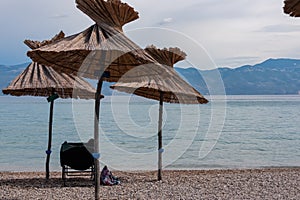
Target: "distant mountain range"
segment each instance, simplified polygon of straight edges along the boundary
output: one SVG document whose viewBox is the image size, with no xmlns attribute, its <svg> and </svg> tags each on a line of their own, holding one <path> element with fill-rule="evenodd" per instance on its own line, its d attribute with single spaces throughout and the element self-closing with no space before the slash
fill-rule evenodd
<svg viewBox="0 0 300 200">
<path fill-rule="evenodd" d="M 300 89 L 300 60 L 292 59 L 269 59 L 261 63 L 252 66 L 248 65 L 242 66 L 234 69 L 228 68 L 220 68 L 212 70 L 199 70 L 195 68 L 175 68 L 176 71 L 188 82 L 192 85 L 204 95 L 211 94 L 217 94 L 222 92 L 222 88 L 217 80 L 222 80 L 225 88 L 226 94 L 231 95 L 272 95 L 297 94 Z M 0 89 L 7 87 L 10 82 L 27 67 L 28 63 L 12 66 L 6 66 L 0 65 Z M 103 94 L 111 96 L 112 92 L 109 88 L 110 83 L 105 83 L 103 89 Z M 208 88 L 214 88 L 209 90 Z M 3 95 L 1 91 L 0 95 Z M 96 83 L 92 81 L 93 84 Z"/>
<path fill-rule="evenodd" d="M 3 88 L 7 87 L 12 80 L 17 76 L 26 68 L 29 63 L 25 63 L 23 64 L 22 64 L 11 66 L 0 65 L 0 95 L 3 95 L 2 90 Z"/>
<path fill-rule="evenodd" d="M 220 68 L 213 70 L 205 70 L 203 71 L 192 68 L 185 69 L 177 68 L 177 72 L 187 79 L 186 80 L 203 94 L 211 94 L 204 80 L 204 77 L 211 87 L 219 87 L 215 77 L 218 71 L 220 75 L 221 75 L 227 95 L 274 95 L 297 94 L 300 89 L 300 60 L 292 59 L 269 59 L 261 63 L 254 65 L 247 65 L 233 69 L 229 68 Z M 220 90 L 216 90 L 217 94 Z"/>
</svg>

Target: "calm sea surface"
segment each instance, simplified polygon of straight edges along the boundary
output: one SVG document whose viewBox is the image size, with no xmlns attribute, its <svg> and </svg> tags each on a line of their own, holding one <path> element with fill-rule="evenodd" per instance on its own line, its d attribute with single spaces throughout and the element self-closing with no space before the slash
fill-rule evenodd
<svg viewBox="0 0 300 200">
<path fill-rule="evenodd" d="M 210 103 L 205 105 L 192 105 L 164 104 L 163 127 L 163 165 L 167 168 L 185 169 L 190 168 L 196 169 L 219 168 L 246 168 L 292 166 L 300 166 L 300 95 L 295 96 L 227 96 L 226 99 L 219 97 L 212 99 Z M 155 169 L 157 164 L 157 134 L 158 106 L 156 101 L 145 101 L 139 98 L 119 97 L 105 99 L 101 104 L 101 112 L 100 125 L 101 161 L 114 169 Z M 0 97 L 0 171 L 43 171 L 44 169 L 48 136 L 49 106 L 45 98 L 36 97 Z M 56 100 L 54 108 L 53 137 L 51 160 L 51 170 L 60 170 L 59 153 L 61 144 L 65 141 L 75 142 L 86 141 L 93 137 L 93 112 L 94 102 L 90 100 Z"/>
</svg>

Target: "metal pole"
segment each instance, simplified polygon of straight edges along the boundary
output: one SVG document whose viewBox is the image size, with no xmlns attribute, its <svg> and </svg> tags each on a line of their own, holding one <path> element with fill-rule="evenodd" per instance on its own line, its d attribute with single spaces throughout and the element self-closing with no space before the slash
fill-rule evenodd
<svg viewBox="0 0 300 200">
<path fill-rule="evenodd" d="M 101 91 L 103 82 L 101 77 L 99 81 L 98 81 L 96 94 L 95 99 L 95 107 L 94 126 L 94 153 L 95 171 L 95 199 L 98 200 L 100 199 L 100 163 L 99 158 L 100 156 L 99 151 L 100 147 L 99 142 L 99 125 L 100 109 Z"/>
<path fill-rule="evenodd" d="M 160 96 L 159 109 L 159 113 L 158 130 L 158 180 L 162 180 L 162 155 L 163 151 L 162 146 L 162 123 L 163 107 L 163 92 L 160 92 Z"/>
</svg>

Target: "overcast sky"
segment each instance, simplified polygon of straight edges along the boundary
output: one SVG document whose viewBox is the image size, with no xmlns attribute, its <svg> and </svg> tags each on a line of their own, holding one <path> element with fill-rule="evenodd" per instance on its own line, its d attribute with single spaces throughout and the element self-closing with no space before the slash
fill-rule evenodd
<svg viewBox="0 0 300 200">
<path fill-rule="evenodd" d="M 210 68 L 211 63 L 202 60 L 209 59 L 217 66 L 236 67 L 246 64 L 255 64 L 270 58 L 300 58 L 300 18 L 292 18 L 282 12 L 283 0 L 122 0 L 134 7 L 141 18 L 124 26 L 125 34 L 144 48 L 147 44 L 153 44 L 159 47 L 168 46 L 178 46 L 188 53 L 188 61 L 200 68 Z M 51 38 L 62 29 L 67 35 L 78 33 L 93 24 L 92 20 L 75 7 L 75 0 L 0 0 L 0 24 L 1 28 L 0 49 L 0 64 L 12 65 L 31 61 L 26 56 L 27 47 L 23 43 L 24 39 L 42 40 Z"/>
</svg>

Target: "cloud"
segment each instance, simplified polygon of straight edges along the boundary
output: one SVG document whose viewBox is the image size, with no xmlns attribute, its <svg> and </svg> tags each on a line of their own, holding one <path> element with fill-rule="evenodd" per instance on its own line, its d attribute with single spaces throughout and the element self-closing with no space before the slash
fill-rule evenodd
<svg viewBox="0 0 300 200">
<path fill-rule="evenodd" d="M 262 32 L 268 32 L 279 33 L 296 32 L 300 32 L 300 25 L 281 24 L 277 24 L 275 25 L 271 25 L 265 26 L 259 30 L 257 31 Z"/>
<path fill-rule="evenodd" d="M 238 66 L 244 64 L 250 64 L 271 57 L 294 56 L 298 53 L 293 50 L 298 48 L 299 44 L 300 21 L 284 14 L 282 9 L 283 1 L 265 0 L 200 0 L 163 0 L 144 1 L 128 0 L 122 0 L 135 8 L 140 14 L 140 19 L 133 22 L 125 26 L 124 30 L 130 30 L 141 29 L 147 27 L 156 27 L 162 29 L 166 27 L 170 30 L 177 31 L 190 38 L 203 46 L 212 58 L 217 61 L 218 65 Z M 23 40 L 28 38 L 38 40 L 42 40 L 50 38 L 59 31 L 62 30 L 68 35 L 80 32 L 95 22 L 77 9 L 74 1 L 68 1 L 54 0 L 50 1 L 30 0 L 23 1 L 17 0 L 0 0 L 0 25 L 7 28 L 1 30 L 0 51 L 0 63 L 8 63 L 15 64 L 27 59 L 26 55 L 27 47 L 23 44 Z M 131 38 L 134 42 L 145 45 L 157 43 L 162 47 L 167 46 L 173 46 L 184 47 L 186 44 L 176 38 L 168 43 L 164 42 L 172 38 L 168 32 L 163 41 L 157 42 L 158 38 L 163 37 L 161 31 L 153 36 L 153 31 L 146 30 L 142 36 L 136 35 Z M 188 53 L 189 58 L 199 51 L 191 49 Z M 207 66 L 206 61 L 202 66 Z M 155 12 L 151 8 L 155 7 Z M 12 24 L 17 24 L 17 26 L 12 26 Z"/>
<path fill-rule="evenodd" d="M 232 68 L 239 67 L 246 64 L 255 64 L 261 59 L 260 57 L 252 56 L 237 56 L 235 57 L 229 57 L 224 59 L 220 59 L 216 60 L 216 65 L 219 67 L 228 67 Z"/>
<path fill-rule="evenodd" d="M 255 17 L 260 14 L 257 8 L 262 5 L 256 5 L 260 3 L 244 0 L 204 0 L 202 1 L 193 1 L 189 4 L 185 4 L 188 6 L 182 8 L 175 11 L 174 15 L 176 14 L 180 17 L 181 21 L 205 21 L 210 20 L 208 21 L 215 20 L 238 20 L 240 21 L 244 19 Z"/>
<path fill-rule="evenodd" d="M 51 17 L 51 18 L 58 19 L 64 18 L 68 18 L 70 16 L 66 14 L 56 14 L 52 16 Z"/>
<path fill-rule="evenodd" d="M 162 21 L 166 23 L 170 23 L 174 20 L 171 18 L 166 18 Z"/>
<path fill-rule="evenodd" d="M 160 26 L 164 25 L 169 24 L 173 22 L 173 18 L 169 17 L 170 18 L 164 18 L 160 23 L 159 21 L 159 25 L 162 25 Z"/>
</svg>

